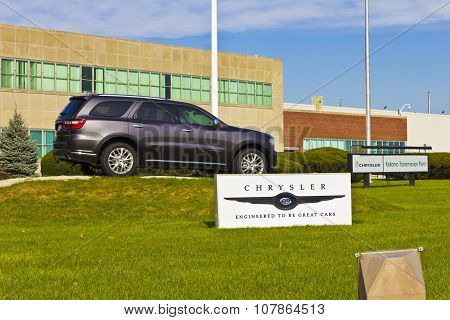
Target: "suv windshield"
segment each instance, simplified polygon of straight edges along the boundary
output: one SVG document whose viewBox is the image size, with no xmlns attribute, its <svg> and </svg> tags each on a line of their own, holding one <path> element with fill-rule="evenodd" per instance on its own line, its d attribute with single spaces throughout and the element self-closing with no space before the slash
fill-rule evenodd
<svg viewBox="0 0 450 320">
<path fill-rule="evenodd" d="M 85 100 L 79 99 L 73 99 L 75 100 L 71 100 L 66 106 L 61 113 L 61 115 L 72 115 L 76 114 L 80 110 L 82 106 L 85 102 Z"/>
</svg>

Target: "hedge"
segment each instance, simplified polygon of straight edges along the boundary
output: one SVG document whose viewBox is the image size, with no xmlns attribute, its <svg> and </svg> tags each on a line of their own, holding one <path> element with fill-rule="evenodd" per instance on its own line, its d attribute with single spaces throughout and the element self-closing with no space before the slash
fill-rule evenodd
<svg viewBox="0 0 450 320">
<path fill-rule="evenodd" d="M 41 160 L 41 176 L 61 176 L 65 175 L 69 176 L 78 175 L 84 175 L 82 170 L 81 165 L 57 160 L 52 152 L 48 152 Z"/>
<path fill-rule="evenodd" d="M 347 152 L 339 149 L 331 148 L 320 148 L 302 152 L 288 152 L 280 153 L 276 170 L 279 173 L 336 173 L 347 172 Z M 84 175 L 85 173 L 80 165 L 56 160 L 52 151 L 43 157 L 41 161 L 41 175 L 46 176 L 77 175 Z M 450 153 L 429 153 L 429 172 L 425 174 L 419 174 L 417 179 L 450 179 Z M 139 169 L 139 175 L 170 176 L 199 177 L 212 176 L 209 172 L 197 170 L 163 170 L 151 168 Z M 362 175 L 352 175 L 352 181 L 355 182 L 362 180 Z M 406 177 L 400 177 L 394 176 L 397 178 L 408 178 Z M 0 180 L 1 178 L 1 169 L 0 171 Z"/>
</svg>

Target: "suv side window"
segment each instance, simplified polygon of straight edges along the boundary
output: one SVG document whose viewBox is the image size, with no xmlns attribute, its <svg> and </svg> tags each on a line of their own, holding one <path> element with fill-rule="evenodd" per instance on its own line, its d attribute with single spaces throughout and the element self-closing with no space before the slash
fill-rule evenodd
<svg viewBox="0 0 450 320">
<path fill-rule="evenodd" d="M 92 116 L 104 117 L 115 118 L 122 117 L 128 110 L 133 103 L 132 101 L 109 101 L 105 102 L 102 102 L 96 105 L 91 111 L 89 115 Z"/>
<path fill-rule="evenodd" d="M 141 121 L 150 122 L 175 123 L 175 116 L 167 111 L 167 110 L 163 108 L 158 105 L 151 102 L 146 102 L 141 105 L 136 113 L 135 112 L 134 119 Z"/>
<path fill-rule="evenodd" d="M 172 106 L 176 112 L 179 123 L 187 125 L 208 126 L 213 126 L 214 124 L 213 118 L 212 118 L 204 112 L 195 108 L 185 105 L 174 104 Z"/>
</svg>

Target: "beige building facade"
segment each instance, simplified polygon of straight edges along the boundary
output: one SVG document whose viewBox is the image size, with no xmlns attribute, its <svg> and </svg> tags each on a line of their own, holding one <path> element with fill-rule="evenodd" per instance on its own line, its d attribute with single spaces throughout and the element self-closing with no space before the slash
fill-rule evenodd
<svg viewBox="0 0 450 320">
<path fill-rule="evenodd" d="M 5 127 L 16 109 L 24 115 L 33 137 L 41 147 L 40 156 L 51 150 L 54 122 L 58 114 L 67 103 L 70 96 L 87 93 L 137 95 L 164 98 L 190 102 L 210 111 L 210 91 L 211 59 L 209 51 L 192 48 L 164 45 L 147 42 L 115 38 L 0 24 L 0 128 Z M 228 53 L 219 53 L 219 118 L 229 124 L 259 130 L 272 134 L 275 138 L 278 151 L 283 151 L 283 65 L 281 60 L 247 55 Z"/>
</svg>

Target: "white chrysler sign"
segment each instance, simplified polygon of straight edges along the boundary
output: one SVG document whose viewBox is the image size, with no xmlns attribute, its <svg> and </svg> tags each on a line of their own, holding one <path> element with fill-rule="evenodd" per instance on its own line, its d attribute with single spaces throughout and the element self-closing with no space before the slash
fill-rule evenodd
<svg viewBox="0 0 450 320">
<path fill-rule="evenodd" d="M 216 175 L 216 227 L 221 228 L 283 227 L 311 225 L 352 225 L 351 200 L 351 178 L 349 172 L 341 174 L 293 174 L 261 175 Z"/>
<path fill-rule="evenodd" d="M 428 172 L 428 155 L 351 155 L 352 173 L 405 173 Z"/>
</svg>

